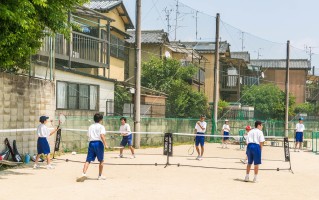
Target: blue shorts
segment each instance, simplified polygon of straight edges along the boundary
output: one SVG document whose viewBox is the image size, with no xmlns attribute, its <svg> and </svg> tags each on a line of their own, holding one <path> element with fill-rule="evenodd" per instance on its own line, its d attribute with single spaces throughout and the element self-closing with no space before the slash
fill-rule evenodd
<svg viewBox="0 0 319 200">
<path fill-rule="evenodd" d="M 229 132 L 224 131 L 223 135 L 225 136 L 229 136 Z M 223 140 L 229 140 L 229 137 L 223 137 Z"/>
<path fill-rule="evenodd" d="M 295 136 L 296 142 L 303 142 L 303 132 L 296 132 L 296 138 Z"/>
<path fill-rule="evenodd" d="M 37 144 L 37 150 L 38 154 L 44 154 L 46 155 L 50 153 L 50 147 L 46 137 L 38 137 Z"/>
<path fill-rule="evenodd" d="M 94 161 L 97 156 L 98 161 L 100 162 L 104 160 L 104 146 L 102 142 L 103 141 L 91 141 L 89 144 L 87 158 L 86 157 L 86 162 L 90 162 Z"/>
<path fill-rule="evenodd" d="M 132 146 L 133 143 L 132 140 L 133 142 L 132 138 L 132 134 L 131 134 L 127 136 L 123 136 L 122 140 L 120 144 L 120 146 L 125 147 L 126 145 L 131 146 Z"/>
<path fill-rule="evenodd" d="M 199 144 L 202 146 L 204 146 L 205 138 L 204 136 L 196 136 L 195 141 L 195 146 L 199 146 Z M 197 134 L 205 134 L 202 132 L 197 132 Z"/>
<path fill-rule="evenodd" d="M 250 166 L 253 162 L 255 164 L 253 165 L 257 165 L 261 164 L 261 152 L 260 145 L 258 144 L 253 143 L 249 143 L 247 147 L 246 153 L 248 158 L 248 164 L 250 164 Z"/>
</svg>

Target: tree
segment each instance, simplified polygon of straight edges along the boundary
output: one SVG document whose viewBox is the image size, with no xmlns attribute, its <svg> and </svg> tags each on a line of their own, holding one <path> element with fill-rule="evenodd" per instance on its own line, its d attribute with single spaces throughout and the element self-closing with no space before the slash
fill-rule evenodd
<svg viewBox="0 0 319 200">
<path fill-rule="evenodd" d="M 189 83 L 190 83 L 197 70 L 195 66 L 190 65 L 185 67 L 180 65 L 182 64 L 178 61 L 173 59 L 167 59 L 163 60 L 156 58 L 152 58 L 149 62 L 143 63 L 142 70 L 142 78 L 141 82 L 143 86 L 163 92 L 169 95 L 166 102 L 166 117 L 195 117 L 197 118 L 200 114 L 204 114 L 208 113 L 208 106 L 207 99 L 204 94 L 200 92 L 194 91 Z"/>
<path fill-rule="evenodd" d="M 301 113 L 314 114 L 315 112 L 315 105 L 314 105 L 310 103 L 307 102 L 305 103 L 300 104 L 296 106 L 295 105 L 294 112 L 297 114 Z"/>
<path fill-rule="evenodd" d="M 47 28 L 54 33 L 58 32 L 66 35 L 67 37 L 71 24 L 67 22 L 68 12 L 73 10 L 75 5 L 81 5 L 88 0 L 12 0 L 8 1 L 0 1 L 0 71 L 6 71 L 15 72 L 20 69 L 27 70 L 29 65 L 30 56 L 38 51 L 42 44 L 41 39 L 47 34 L 43 31 Z"/>
<path fill-rule="evenodd" d="M 127 103 L 131 103 L 132 98 L 132 94 L 130 94 L 126 88 L 118 85 L 115 85 L 114 96 L 114 109 L 115 115 L 123 116 L 123 112 L 124 104 Z"/>
<path fill-rule="evenodd" d="M 255 85 L 250 87 L 244 87 L 242 94 L 241 104 L 246 105 L 254 106 L 255 112 L 255 117 L 261 119 L 272 119 L 283 120 L 285 115 L 285 92 L 281 91 L 279 87 L 274 84 L 263 84 L 259 85 Z M 295 97 L 289 94 L 289 115 L 293 115 L 293 111 L 292 107 L 294 106 L 295 102 Z"/>
</svg>

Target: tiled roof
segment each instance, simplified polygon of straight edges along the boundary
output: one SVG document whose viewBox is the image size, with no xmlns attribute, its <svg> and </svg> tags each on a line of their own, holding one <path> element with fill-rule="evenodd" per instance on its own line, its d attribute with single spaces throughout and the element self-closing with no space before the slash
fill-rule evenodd
<svg viewBox="0 0 319 200">
<path fill-rule="evenodd" d="M 211 53 L 215 52 L 215 42 L 180 42 L 182 43 L 189 47 L 191 47 L 198 51 L 200 53 Z M 229 46 L 231 45 L 225 41 L 221 42 L 220 43 L 219 49 L 220 53 L 225 53 L 229 51 Z"/>
<path fill-rule="evenodd" d="M 83 5 L 84 6 L 91 9 L 96 10 L 103 13 L 119 7 L 117 6 L 121 6 L 120 9 L 118 9 L 119 13 L 125 24 L 126 29 L 130 29 L 134 28 L 134 26 L 132 22 L 126 9 L 122 0 L 89 0 L 91 1 Z"/>
<path fill-rule="evenodd" d="M 89 0 L 91 1 L 85 4 L 84 5 L 84 6 L 89 8 L 91 9 L 107 11 L 113 8 L 122 3 L 122 1 L 120 0 Z"/>
<path fill-rule="evenodd" d="M 260 66 L 263 68 L 268 68 L 285 69 L 286 67 L 286 60 L 284 59 L 255 59 L 257 60 L 252 60 L 251 59 L 250 64 L 258 66 Z M 292 69 L 311 69 L 311 65 L 309 60 L 305 59 L 291 59 L 289 63 L 289 68 Z"/>
<path fill-rule="evenodd" d="M 250 56 L 249 52 L 231 52 L 231 58 L 239 59 L 243 59 L 244 61 L 249 63 L 250 61 Z"/>
<path fill-rule="evenodd" d="M 167 42 L 168 42 L 168 37 L 166 32 L 163 31 L 165 30 L 147 30 L 141 32 L 141 43 L 161 44 Z M 130 38 L 126 40 L 128 43 L 135 43 L 135 30 L 127 31 L 127 33 L 131 36 Z"/>
</svg>

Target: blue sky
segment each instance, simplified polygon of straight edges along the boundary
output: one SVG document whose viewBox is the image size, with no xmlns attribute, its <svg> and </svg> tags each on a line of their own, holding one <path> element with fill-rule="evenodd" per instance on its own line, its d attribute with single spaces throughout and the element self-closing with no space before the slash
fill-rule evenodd
<svg viewBox="0 0 319 200">
<path fill-rule="evenodd" d="M 257 56 L 259 50 L 262 59 L 271 57 L 278 58 L 284 57 L 284 50 L 286 41 L 290 40 L 292 46 L 291 55 L 295 58 L 309 58 L 309 54 L 305 51 L 305 46 L 312 47 L 312 52 L 315 53 L 312 57 L 313 65 L 319 66 L 319 28 L 317 21 L 319 18 L 319 1 L 311 0 L 299 1 L 301 0 L 268 0 L 266 1 L 256 0 L 180 0 L 180 18 L 178 22 L 180 25 L 177 30 L 177 39 L 186 40 L 195 40 L 195 14 L 196 10 L 200 11 L 198 21 L 198 34 L 201 39 L 206 40 L 213 40 L 215 32 L 214 25 L 214 16 L 219 13 L 223 22 L 221 25 L 221 38 L 231 43 L 231 49 L 238 50 L 242 48 L 241 41 L 241 32 L 244 32 L 244 42 L 245 50 L 250 51 L 253 58 Z M 176 0 L 142 0 L 142 29 L 163 29 L 167 32 L 167 20 L 165 20 L 165 15 L 164 8 L 171 10 L 170 21 L 173 30 L 175 26 L 175 20 Z M 124 0 L 124 3 L 133 21 L 135 21 L 135 0 Z M 272 53 L 275 49 L 280 49 L 280 55 Z M 172 30 L 170 39 L 174 40 L 174 32 Z M 251 46 L 249 43 L 255 43 Z"/>
</svg>

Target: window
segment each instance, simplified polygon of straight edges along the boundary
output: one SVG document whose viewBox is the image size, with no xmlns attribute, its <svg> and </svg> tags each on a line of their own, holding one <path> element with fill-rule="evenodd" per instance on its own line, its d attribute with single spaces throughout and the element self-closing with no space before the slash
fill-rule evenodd
<svg viewBox="0 0 319 200">
<path fill-rule="evenodd" d="M 96 85 L 80 84 L 76 83 L 64 82 L 57 81 L 57 109 L 63 109 L 84 110 L 97 110 L 98 108 L 98 86 Z"/>
<path fill-rule="evenodd" d="M 125 45 L 124 41 L 117 37 L 111 34 L 110 38 L 111 46 L 111 53 L 110 51 L 111 56 L 116 57 L 120 59 L 124 59 L 125 57 L 125 49 L 124 45 Z"/>
</svg>

